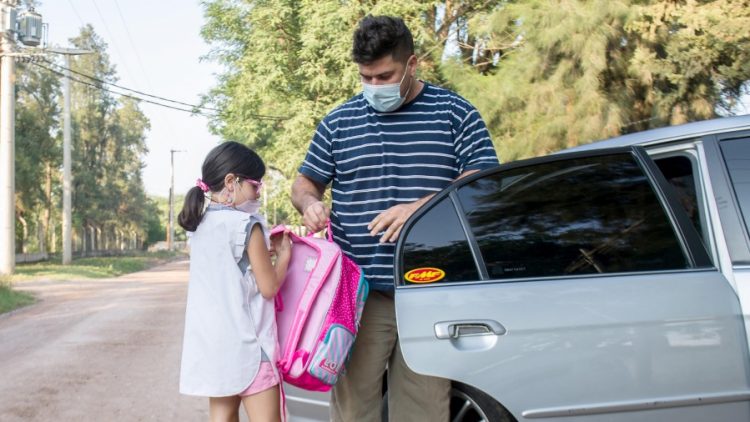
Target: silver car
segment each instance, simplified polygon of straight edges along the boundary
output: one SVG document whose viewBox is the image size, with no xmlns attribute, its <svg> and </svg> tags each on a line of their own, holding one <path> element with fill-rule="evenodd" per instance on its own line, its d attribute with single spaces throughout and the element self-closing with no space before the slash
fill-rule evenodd
<svg viewBox="0 0 750 422">
<path fill-rule="evenodd" d="M 548 156 L 509 163 L 457 181 L 425 204 L 405 225 L 396 249 L 396 305 L 399 335 L 405 359 L 414 371 L 453 380 L 452 417 L 456 420 L 516 421 L 750 421 L 750 361 L 746 327 L 750 302 L 750 116 L 739 116 L 652 130 L 585 145 Z M 327 396 L 303 397 L 306 393 L 290 392 L 289 403 L 294 417 L 318 409 L 317 420 L 327 420 Z"/>
</svg>

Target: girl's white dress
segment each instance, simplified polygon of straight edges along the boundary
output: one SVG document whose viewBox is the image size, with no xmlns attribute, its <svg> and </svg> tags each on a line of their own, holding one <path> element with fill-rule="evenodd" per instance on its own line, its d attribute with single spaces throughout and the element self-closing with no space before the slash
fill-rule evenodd
<svg viewBox="0 0 750 422">
<path fill-rule="evenodd" d="M 251 228 L 260 223 L 268 246 L 268 230 L 262 216 L 255 214 L 248 214 L 228 207 L 211 205 L 194 233 L 190 236 L 190 271 L 180 378 L 180 392 L 189 395 L 219 397 L 236 395 L 246 389 L 253 381 L 258 371 L 261 360 L 269 360 L 275 366 L 277 340 L 274 301 L 262 297 L 250 267 L 246 249 Z"/>
</svg>

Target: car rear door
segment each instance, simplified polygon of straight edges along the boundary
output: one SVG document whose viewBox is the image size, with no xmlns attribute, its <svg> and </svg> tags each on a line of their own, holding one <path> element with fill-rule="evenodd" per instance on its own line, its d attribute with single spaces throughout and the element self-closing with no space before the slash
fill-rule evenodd
<svg viewBox="0 0 750 422">
<path fill-rule="evenodd" d="M 691 222 L 658 170 L 642 149 L 635 147 L 558 155 L 514 163 L 461 179 L 426 203 L 406 224 L 396 249 L 396 307 L 400 343 L 407 363 L 414 371 L 474 385 L 505 406 L 518 420 L 611 421 L 661 421 L 750 420 L 750 376 L 744 328 L 738 298 L 724 276 L 714 267 Z"/>
</svg>

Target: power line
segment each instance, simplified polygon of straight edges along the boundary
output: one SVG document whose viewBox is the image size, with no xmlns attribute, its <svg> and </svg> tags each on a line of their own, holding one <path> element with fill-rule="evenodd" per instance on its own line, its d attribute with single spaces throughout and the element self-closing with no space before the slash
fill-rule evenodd
<svg viewBox="0 0 750 422">
<path fill-rule="evenodd" d="M 210 111 L 219 112 L 219 110 L 187 103 L 162 97 L 119 85 L 111 82 L 106 81 L 96 77 L 58 64 L 48 59 L 43 59 L 46 63 L 55 67 L 63 71 L 67 70 L 74 74 L 81 76 L 103 85 L 108 85 L 120 89 L 132 92 L 132 93 L 164 101 L 189 107 L 197 109 L 201 109 Z"/>
<path fill-rule="evenodd" d="M 147 93 L 112 83 L 76 70 L 65 67 L 47 59 L 44 59 L 45 62 L 62 70 L 66 70 L 77 75 L 87 78 L 103 85 L 107 85 L 134 93 L 143 96 L 188 107 L 198 110 L 204 110 L 219 113 L 221 110 L 213 108 L 191 104 Z M 250 114 L 251 117 L 268 120 L 285 120 L 289 117 L 257 114 Z"/>
<path fill-rule="evenodd" d="M 82 27 L 86 25 L 72 2 L 72 0 L 68 0 L 69 5 L 70 3 L 71 8 L 81 24 Z"/>
<path fill-rule="evenodd" d="M 146 86 L 151 92 L 155 91 L 151 82 L 140 55 L 139 51 L 136 47 L 126 21 L 123 13 L 118 1 L 114 0 L 116 10 L 125 31 L 130 47 L 135 55 L 139 70 L 140 70 L 146 82 Z M 172 120 L 169 116 L 165 116 L 165 121 L 169 130 L 173 135 L 176 134 Z"/>
<path fill-rule="evenodd" d="M 114 0 L 115 6 L 121 21 L 125 30 L 126 35 L 131 48 L 135 54 L 137 62 L 146 82 L 149 89 L 153 91 L 153 89 L 142 61 L 137 48 L 136 48 L 121 9 L 117 0 Z"/>
<path fill-rule="evenodd" d="M 70 76 L 70 80 L 92 88 L 100 90 L 117 95 L 132 99 L 137 101 L 141 101 L 155 105 L 179 111 L 201 115 L 207 117 L 216 117 L 216 115 L 203 113 L 198 109 L 186 109 L 165 104 L 143 98 L 125 93 L 115 91 L 108 89 L 103 86 L 92 83 Z M 61 77 L 67 77 L 64 73 L 46 66 L 34 61 L 31 62 L 31 63 Z"/>
<path fill-rule="evenodd" d="M 120 50 L 115 38 L 109 28 L 95 0 L 91 0 L 95 8 L 98 15 L 101 20 L 105 30 L 111 39 L 117 53 L 120 57 L 122 59 L 122 63 L 128 76 L 130 76 L 134 83 L 137 82 L 130 70 L 125 59 L 125 57 Z"/>
</svg>

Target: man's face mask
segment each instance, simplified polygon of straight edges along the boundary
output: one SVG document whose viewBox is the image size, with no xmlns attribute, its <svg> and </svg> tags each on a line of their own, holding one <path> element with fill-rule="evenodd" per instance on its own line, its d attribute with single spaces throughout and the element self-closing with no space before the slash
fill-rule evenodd
<svg viewBox="0 0 750 422">
<path fill-rule="evenodd" d="M 380 112 L 390 112 L 399 108 L 408 96 L 410 91 L 413 79 L 410 82 L 406 94 L 402 97 L 400 94 L 401 90 L 401 86 L 408 72 L 408 63 L 402 79 L 399 83 L 380 85 L 367 84 L 363 82 L 363 93 L 364 97 L 373 108 Z"/>
</svg>

